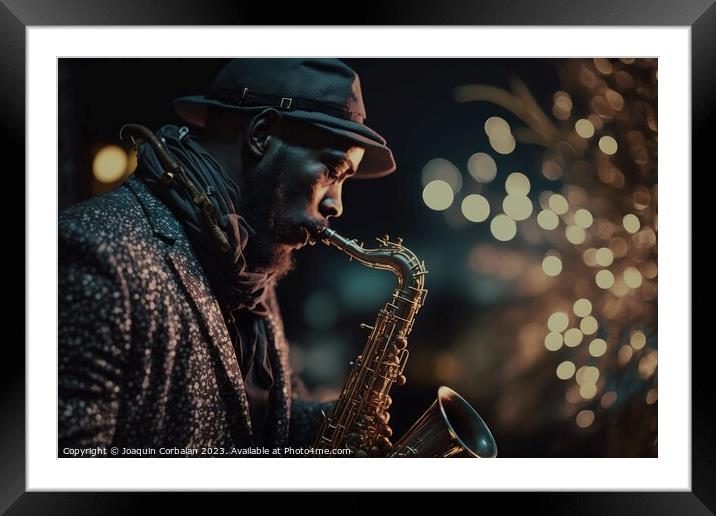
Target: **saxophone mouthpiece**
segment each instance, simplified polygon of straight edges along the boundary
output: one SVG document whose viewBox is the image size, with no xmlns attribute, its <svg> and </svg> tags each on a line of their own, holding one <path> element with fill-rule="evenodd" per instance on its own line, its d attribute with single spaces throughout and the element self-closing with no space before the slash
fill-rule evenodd
<svg viewBox="0 0 716 516">
<path fill-rule="evenodd" d="M 327 224 L 322 224 L 308 223 L 303 226 L 304 231 L 307 233 L 307 245 L 314 245 L 322 240 L 323 235 L 328 226 Z"/>
</svg>

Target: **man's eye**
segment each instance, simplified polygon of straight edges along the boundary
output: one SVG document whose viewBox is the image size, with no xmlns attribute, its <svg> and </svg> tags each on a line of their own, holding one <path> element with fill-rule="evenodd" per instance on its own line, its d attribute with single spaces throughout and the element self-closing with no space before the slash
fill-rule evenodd
<svg viewBox="0 0 716 516">
<path fill-rule="evenodd" d="M 328 167 L 324 169 L 325 173 L 325 176 L 332 182 L 338 181 L 339 175 L 335 168 L 328 168 Z"/>
</svg>

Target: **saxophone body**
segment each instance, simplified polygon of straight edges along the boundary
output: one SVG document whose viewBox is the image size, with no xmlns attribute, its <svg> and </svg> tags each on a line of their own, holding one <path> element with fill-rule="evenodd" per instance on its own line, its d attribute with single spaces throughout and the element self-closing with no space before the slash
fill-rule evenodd
<svg viewBox="0 0 716 516">
<path fill-rule="evenodd" d="M 494 457 L 498 454 L 495 442 L 487 426 L 474 409 L 453 390 L 443 386 L 438 391 L 436 400 L 431 406 L 394 446 L 391 440 L 392 430 L 388 423 L 390 417 L 388 411 L 392 401 L 388 394 L 393 384 L 404 385 L 407 380 L 403 373 L 409 354 L 407 343 L 415 318 L 425 299 L 427 291 L 424 287 L 424 278 L 427 273 L 424 263 L 398 239 L 392 243 L 387 235 L 380 239 L 380 248 L 367 250 L 355 240 L 349 240 L 328 228 L 323 228 L 314 237 L 327 245 L 335 247 L 360 263 L 371 268 L 393 271 L 397 278 L 397 285 L 392 295 L 379 312 L 373 325 L 362 324 L 370 333 L 362 352 L 353 361 L 350 373 L 333 410 L 326 415 L 313 446 L 325 449 L 349 448 L 354 457 Z"/>
<path fill-rule="evenodd" d="M 406 379 L 403 373 L 408 357 L 407 338 L 411 331 L 415 317 L 423 303 L 427 292 L 424 288 L 425 267 L 412 252 L 403 246 L 400 241 L 392 242 L 386 237 L 379 239 L 380 247 L 376 249 L 365 249 L 354 240 L 349 240 L 330 229 L 324 229 L 320 236 L 321 241 L 337 248 L 368 267 L 392 271 L 397 276 L 398 284 L 392 296 L 380 311 L 373 326 L 362 324 L 371 332 L 362 353 L 354 360 L 352 369 L 333 410 L 324 420 L 314 447 L 331 449 L 347 447 L 357 456 L 384 456 L 392 447 L 390 439 L 392 431 L 388 424 L 391 399 L 388 393 L 394 383 L 404 384 Z"/>
</svg>

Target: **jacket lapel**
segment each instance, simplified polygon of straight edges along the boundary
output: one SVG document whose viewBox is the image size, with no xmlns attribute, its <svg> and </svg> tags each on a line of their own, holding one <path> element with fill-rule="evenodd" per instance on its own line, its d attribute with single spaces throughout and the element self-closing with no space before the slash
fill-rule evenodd
<svg viewBox="0 0 716 516">
<path fill-rule="evenodd" d="M 134 192 L 146 213 L 155 234 L 168 243 L 170 248 L 166 257 L 188 295 L 202 322 L 210 341 L 210 345 L 215 349 L 227 378 L 240 403 L 242 415 L 237 418 L 240 430 L 250 442 L 254 442 L 248 402 L 242 377 L 231 340 L 218 304 L 210 288 L 207 280 L 176 217 L 136 178 L 130 177 L 126 183 Z M 234 418 L 237 414 L 231 414 Z"/>
<path fill-rule="evenodd" d="M 289 431 L 290 417 L 291 387 L 291 373 L 289 366 L 288 348 L 284 334 L 283 327 L 275 292 L 272 287 L 267 297 L 270 313 L 266 319 L 266 323 L 270 333 L 269 344 L 269 352 L 272 366 L 274 370 L 273 403 L 268 428 L 271 428 L 270 437 L 272 447 L 282 448 L 287 444 Z"/>
</svg>

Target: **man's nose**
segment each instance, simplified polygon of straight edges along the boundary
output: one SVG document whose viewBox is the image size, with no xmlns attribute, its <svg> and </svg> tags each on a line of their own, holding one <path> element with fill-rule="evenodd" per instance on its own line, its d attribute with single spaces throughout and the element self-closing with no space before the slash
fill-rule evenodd
<svg viewBox="0 0 716 516">
<path fill-rule="evenodd" d="M 337 218 L 341 216 L 343 209 L 341 194 L 341 189 L 338 184 L 327 192 L 320 204 L 319 209 L 320 213 L 327 219 L 331 217 Z"/>
</svg>

